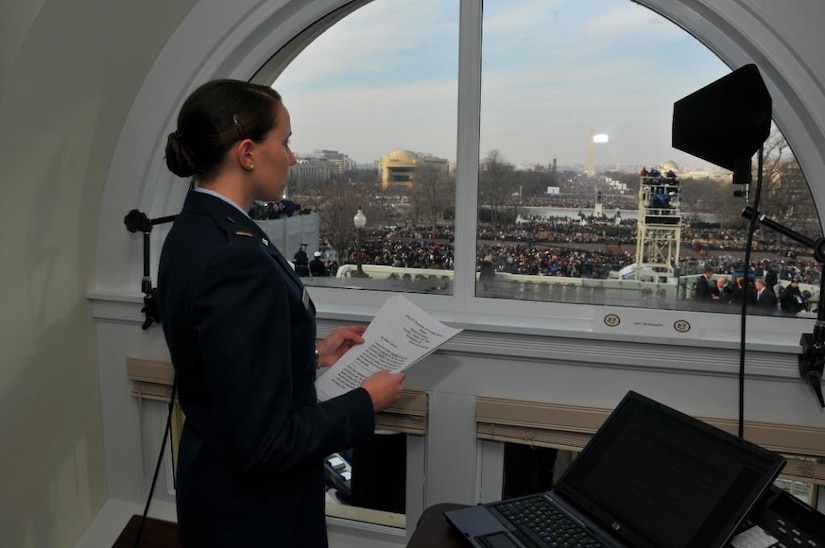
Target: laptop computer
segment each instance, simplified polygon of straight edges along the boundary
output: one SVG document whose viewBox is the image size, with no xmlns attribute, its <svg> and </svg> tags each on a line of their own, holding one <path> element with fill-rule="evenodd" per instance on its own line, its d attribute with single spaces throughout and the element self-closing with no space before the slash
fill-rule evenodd
<svg viewBox="0 0 825 548">
<path fill-rule="evenodd" d="M 655 548 L 715 548 L 725 546 L 749 511 L 772 484 L 785 464 L 783 457 L 630 390 L 551 490 L 547 492 L 444 512 L 446 519 L 474 546 L 480 548 L 520 548 L 538 546 L 589 546 Z M 554 512 L 575 523 L 587 540 L 575 541 L 558 539 L 562 526 L 542 524 Z M 510 511 L 532 512 L 534 527 L 514 524 Z"/>
</svg>

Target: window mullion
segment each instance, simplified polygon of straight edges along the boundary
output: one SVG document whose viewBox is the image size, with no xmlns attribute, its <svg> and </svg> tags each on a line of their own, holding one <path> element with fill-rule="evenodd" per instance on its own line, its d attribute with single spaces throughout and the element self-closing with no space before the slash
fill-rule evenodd
<svg viewBox="0 0 825 548">
<path fill-rule="evenodd" d="M 478 166 L 480 131 L 481 61 L 482 0 L 461 0 L 459 31 L 457 150 L 455 240 L 454 244 L 455 264 L 455 296 L 463 308 L 474 293 L 475 283 L 475 260 L 478 190 Z"/>
</svg>

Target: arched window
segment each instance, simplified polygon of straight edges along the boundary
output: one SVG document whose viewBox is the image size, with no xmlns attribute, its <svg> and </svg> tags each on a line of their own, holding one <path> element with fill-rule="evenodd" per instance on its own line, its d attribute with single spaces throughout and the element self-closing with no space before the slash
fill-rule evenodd
<svg viewBox="0 0 825 548">
<path fill-rule="evenodd" d="M 282 93 L 294 119 L 294 149 L 298 157 L 286 199 L 299 204 L 318 218 L 298 239 L 309 239 L 309 259 L 318 259 L 307 285 L 326 289 L 353 288 L 449 296 L 495 312 L 524 310 L 515 302 L 528 301 L 540 316 L 558 314 L 558 308 L 539 303 L 594 305 L 599 322 L 604 307 L 737 314 L 742 299 L 749 299 L 751 313 L 810 317 L 818 299 L 819 269 L 803 244 L 761 226 L 755 234 L 750 265 L 744 265 L 749 224 L 740 214 L 747 202 L 728 171 L 670 146 L 674 102 L 731 72 L 717 56 L 679 26 L 635 1 L 603 0 L 588 4 L 490 0 L 484 2 L 424 1 L 411 4 L 378 0 L 350 4 L 314 25 L 258 73 Z M 780 130 L 775 127 L 766 143 L 761 211 L 814 240 L 822 234 L 808 186 Z M 769 309 L 757 301 L 752 285 L 762 277 L 778 299 Z M 359 209 L 367 219 L 362 229 L 352 221 Z M 297 239 L 282 250 L 291 258 Z M 799 290 L 785 290 L 797 278 Z M 710 279 L 704 282 L 703 269 L 710 268 Z"/>
</svg>

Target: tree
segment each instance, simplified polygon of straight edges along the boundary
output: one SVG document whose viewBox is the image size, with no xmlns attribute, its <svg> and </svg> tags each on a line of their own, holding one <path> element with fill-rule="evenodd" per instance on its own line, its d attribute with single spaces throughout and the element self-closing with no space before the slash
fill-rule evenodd
<svg viewBox="0 0 825 548">
<path fill-rule="evenodd" d="M 377 191 L 374 184 L 362 183 L 352 184 L 332 181 L 327 184 L 318 187 L 311 201 L 313 208 L 319 215 L 321 236 L 328 240 L 332 248 L 336 251 L 341 262 L 347 261 L 348 251 L 355 248 L 356 233 L 353 218 L 360 207 L 369 221 L 364 230 L 368 235 L 371 226 L 382 226 L 386 224 L 387 212 L 381 201 L 377 199 Z"/>
<path fill-rule="evenodd" d="M 511 196 L 513 191 L 512 176 L 514 172 L 514 166 L 508 164 L 501 153 L 495 149 L 488 152 L 480 166 L 479 181 L 479 209 L 486 207 L 490 212 L 490 223 L 497 228 L 501 222 L 499 218 L 508 201 L 512 200 Z"/>
<path fill-rule="evenodd" d="M 558 182 L 549 171 L 540 171 L 535 169 L 531 171 L 517 172 L 513 174 L 516 176 L 516 183 L 520 191 L 521 197 L 524 199 L 532 197 L 536 197 L 545 195 L 548 187 L 554 186 L 558 186 Z"/>
<path fill-rule="evenodd" d="M 422 217 L 427 220 L 430 226 L 434 227 L 438 225 L 444 211 L 449 207 L 454 205 L 455 187 L 455 178 L 436 166 L 426 164 L 416 168 L 415 179 L 415 184 L 409 195 L 410 200 L 411 216 L 417 220 Z"/>
<path fill-rule="evenodd" d="M 721 180 L 703 177 L 701 178 L 688 178 L 680 180 L 680 201 L 682 214 L 688 217 L 697 216 L 702 213 L 712 213 L 718 220 L 722 228 L 729 227 L 741 228 L 745 226 L 742 220 L 741 213 L 745 205 L 743 199 L 734 197 L 735 188 L 728 179 Z"/>
<path fill-rule="evenodd" d="M 783 134 L 774 128 L 764 146 L 763 179 L 759 210 L 777 222 L 813 239 L 820 237 L 822 233 L 815 205 L 806 180 Z M 780 240 L 785 237 L 776 234 Z M 760 227 L 764 236 L 764 228 Z"/>
<path fill-rule="evenodd" d="M 372 167 L 368 168 L 357 168 L 346 171 L 344 175 L 347 180 L 356 183 L 360 183 L 371 184 L 376 186 L 380 185 L 380 175 L 377 168 Z"/>
</svg>

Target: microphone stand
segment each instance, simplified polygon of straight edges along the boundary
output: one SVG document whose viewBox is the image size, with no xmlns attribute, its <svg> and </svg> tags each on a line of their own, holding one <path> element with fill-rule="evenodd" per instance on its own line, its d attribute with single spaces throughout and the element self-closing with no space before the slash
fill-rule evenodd
<svg viewBox="0 0 825 548">
<path fill-rule="evenodd" d="M 144 305 L 140 312 L 145 313 L 145 320 L 142 326 L 142 330 L 147 330 L 154 322 L 161 323 L 160 311 L 158 303 L 157 288 L 153 288 L 150 273 L 150 236 L 153 226 L 174 221 L 177 215 L 149 219 L 145 213 L 133 209 L 123 218 L 127 229 L 130 233 L 143 232 L 143 276 L 141 286 L 144 293 Z M 171 431 L 171 421 L 177 386 L 177 378 L 176 374 L 173 378 L 172 390 L 168 406 L 168 414 L 161 447 L 149 492 L 142 516 L 135 537 L 133 547 L 138 548 L 141 544 L 141 539 L 153 493 L 155 488 L 167 441 Z M 175 479 L 174 468 L 173 470 L 173 482 Z"/>
<path fill-rule="evenodd" d="M 799 375 L 809 383 L 821 407 L 825 409 L 825 399 L 823 395 L 821 383 L 825 364 L 825 267 L 821 266 L 819 302 L 817 312 L 817 318 L 812 334 L 802 334 L 800 342 L 802 349 L 802 354 L 798 357 Z M 825 238 L 811 239 L 768 218 L 749 205 L 742 212 L 743 217 L 765 226 L 800 243 L 813 250 L 814 259 L 821 265 L 825 265 Z"/>
<path fill-rule="evenodd" d="M 153 226 L 174 221 L 177 215 L 162 217 L 150 220 L 145 213 L 133 209 L 123 218 L 128 232 L 135 233 L 139 231 L 143 233 L 143 276 L 141 286 L 144 296 L 144 305 L 140 311 L 146 316 L 141 329 L 146 330 L 155 322 L 160 323 L 160 312 L 157 300 L 157 288 L 153 288 L 150 273 L 150 236 Z"/>
</svg>

